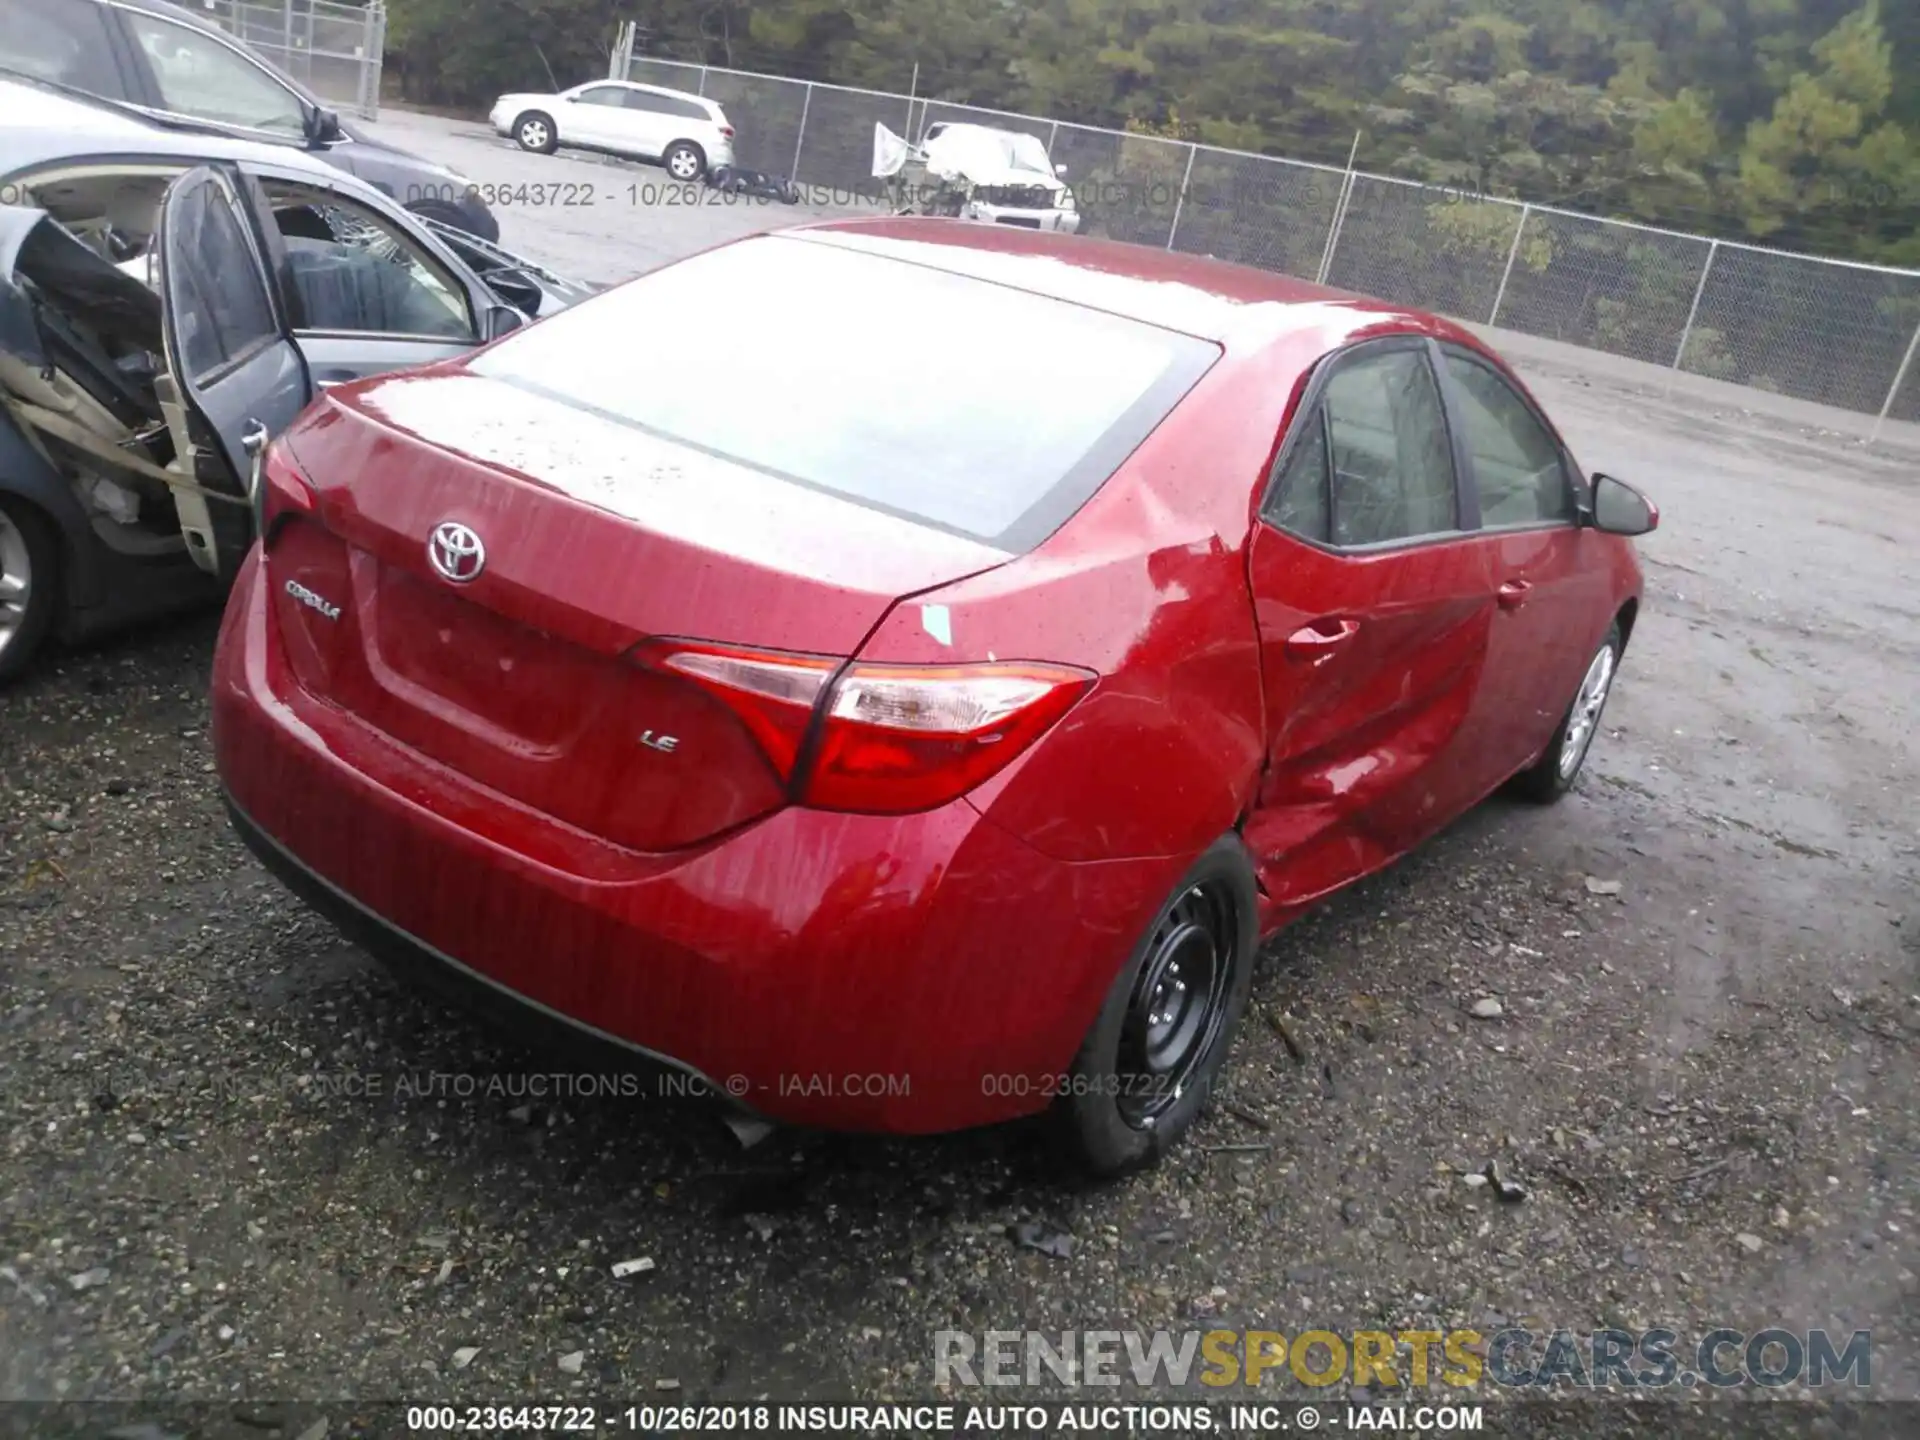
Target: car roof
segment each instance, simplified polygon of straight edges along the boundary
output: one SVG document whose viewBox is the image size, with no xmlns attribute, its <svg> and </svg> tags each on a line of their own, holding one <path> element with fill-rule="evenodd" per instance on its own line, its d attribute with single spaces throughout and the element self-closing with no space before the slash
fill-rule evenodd
<svg viewBox="0 0 1920 1440">
<path fill-rule="evenodd" d="M 27 81 L 0 77 L 0 175 L 70 159 L 92 158 L 243 161 L 306 174 L 350 190 L 360 187 L 346 172 L 293 147 L 147 122 L 108 105 L 91 103 Z"/>
<path fill-rule="evenodd" d="M 1403 330 L 1454 340 L 1482 351 L 1484 347 L 1464 328 L 1425 312 L 1252 267 L 1140 245 L 958 220 L 917 217 L 884 217 L 832 221 L 780 231 L 779 238 L 800 239 L 920 264 L 1124 316 L 1234 348 L 1259 345 L 1305 329 L 1323 329 L 1333 344 L 1364 329 Z"/>
</svg>

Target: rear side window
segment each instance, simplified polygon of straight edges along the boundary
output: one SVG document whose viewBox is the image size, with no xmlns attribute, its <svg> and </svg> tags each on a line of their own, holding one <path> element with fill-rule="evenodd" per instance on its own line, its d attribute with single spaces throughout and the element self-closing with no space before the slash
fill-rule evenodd
<svg viewBox="0 0 1920 1440">
<path fill-rule="evenodd" d="M 1300 434 L 1290 446 L 1271 516 L 1276 525 L 1303 538 L 1342 547 L 1360 547 L 1410 541 L 1458 529 L 1455 469 L 1438 387 L 1422 348 L 1377 349 L 1340 360 L 1323 387 L 1315 410 L 1296 422 Z"/>
<path fill-rule="evenodd" d="M 1330 468 L 1328 463 L 1326 429 L 1323 412 L 1316 407 L 1291 450 L 1280 484 L 1279 499 L 1273 519 L 1280 527 L 1304 538 L 1324 542 L 1330 539 L 1331 498 L 1329 492 Z"/>
<path fill-rule="evenodd" d="M 109 98 L 124 98 L 123 88 L 113 60 L 103 9 L 89 0 L 0 0 L 0 68 L 80 89 Z"/>
<path fill-rule="evenodd" d="M 169 210 L 166 255 L 177 258 L 182 273 L 168 274 L 169 310 L 177 326 L 177 343 L 183 368 L 193 381 L 204 381 L 279 335 L 258 263 L 229 201 L 217 185 L 203 182 Z"/>
<path fill-rule="evenodd" d="M 509 337 L 472 361 L 472 370 L 809 487 L 1016 552 L 1032 548 L 1079 508 L 1171 410 L 1218 356 L 1218 347 L 1184 335 L 911 262 L 853 252 L 829 242 L 765 237 L 738 243 L 650 274 Z"/>
</svg>

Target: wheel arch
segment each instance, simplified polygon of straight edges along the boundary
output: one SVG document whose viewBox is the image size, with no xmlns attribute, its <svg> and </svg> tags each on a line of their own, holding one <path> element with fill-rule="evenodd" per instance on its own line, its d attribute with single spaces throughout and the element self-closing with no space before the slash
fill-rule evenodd
<svg viewBox="0 0 1920 1440">
<path fill-rule="evenodd" d="M 557 122 L 549 110 L 536 106 L 529 106 L 516 113 L 509 127 L 509 136 L 516 136 L 521 127 L 530 119 L 538 118 L 546 122 L 550 132 L 557 141 L 559 134 Z"/>
<path fill-rule="evenodd" d="M 1629 596 L 1623 603 L 1616 614 L 1615 622 L 1619 627 L 1621 635 L 1621 645 L 1623 652 L 1630 641 L 1640 607 L 1640 600 L 1638 596 Z"/>
<path fill-rule="evenodd" d="M 705 145 L 690 136 L 681 136 L 670 141 L 663 147 L 660 153 L 663 161 L 677 149 L 683 146 L 695 152 L 699 159 L 702 175 L 708 173 L 711 165 L 711 158 Z"/>
<path fill-rule="evenodd" d="M 56 630 L 71 611 L 99 603 L 101 582 L 89 521 L 67 481 L 54 470 L 36 448 L 21 435 L 11 416 L 0 412 L 0 492 L 23 501 L 47 518 L 59 541 L 62 566 L 61 608 L 55 619 Z"/>
</svg>

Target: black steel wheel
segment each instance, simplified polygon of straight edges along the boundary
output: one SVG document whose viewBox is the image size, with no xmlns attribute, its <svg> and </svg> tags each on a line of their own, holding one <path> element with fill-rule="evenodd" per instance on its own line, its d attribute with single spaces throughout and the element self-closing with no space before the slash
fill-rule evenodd
<svg viewBox="0 0 1920 1440">
<path fill-rule="evenodd" d="M 1248 1000 L 1257 949 L 1256 885 L 1251 862 L 1237 833 L 1210 845 L 1174 887 L 1119 970 L 1068 1074 L 1051 1116 L 1078 1170 L 1100 1178 L 1120 1175 L 1155 1164 L 1197 1119 L 1225 1062 L 1235 1028 Z"/>
<path fill-rule="evenodd" d="M 1235 900 L 1224 881 L 1189 888 L 1165 911 L 1149 939 L 1145 962 L 1139 969 L 1122 1026 L 1116 1069 L 1121 1117 L 1140 1129 L 1177 1104 L 1216 1042 L 1227 1010 L 1236 939 Z"/>
</svg>

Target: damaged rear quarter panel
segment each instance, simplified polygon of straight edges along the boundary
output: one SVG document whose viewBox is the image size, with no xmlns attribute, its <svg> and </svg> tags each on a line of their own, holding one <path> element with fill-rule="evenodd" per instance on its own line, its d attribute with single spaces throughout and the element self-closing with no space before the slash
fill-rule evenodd
<svg viewBox="0 0 1920 1440">
<path fill-rule="evenodd" d="M 1235 827 L 1253 797 L 1265 750 L 1259 648 L 1247 586 L 1251 499 L 1267 460 L 1286 391 L 1230 357 L 1216 366 L 1092 499 L 1037 550 L 1005 567 L 899 603 L 861 652 L 863 659 L 918 664 L 1026 660 L 1083 666 L 1100 676 L 1090 693 L 1039 744 L 968 797 L 988 818 L 1054 859 L 1079 862 L 1161 857 L 1189 859 Z M 930 605 L 946 609 L 931 627 L 923 610 Z"/>
</svg>

